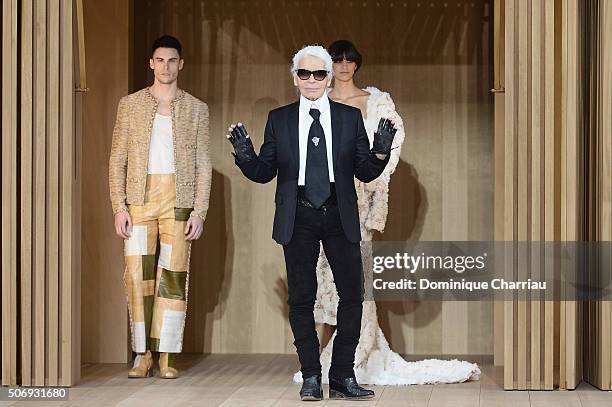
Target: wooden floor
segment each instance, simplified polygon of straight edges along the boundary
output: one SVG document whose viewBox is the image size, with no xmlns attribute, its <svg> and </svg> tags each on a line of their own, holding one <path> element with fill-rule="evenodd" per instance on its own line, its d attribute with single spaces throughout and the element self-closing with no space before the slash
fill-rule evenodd
<svg viewBox="0 0 612 407">
<path fill-rule="evenodd" d="M 162 380 L 156 377 L 145 379 L 126 379 L 127 366 L 114 364 L 84 366 L 82 384 L 70 389 L 70 401 L 50 403 L 39 402 L 26 404 L 37 407 L 45 405 L 64 406 L 229 406 L 255 407 L 260 406 L 336 406 L 347 407 L 385 406 L 475 407 L 528 407 L 608 407 L 612 406 L 612 393 L 602 392 L 584 383 L 576 391 L 532 392 L 504 391 L 501 386 L 502 370 L 491 366 L 482 366 L 483 376 L 480 381 L 460 384 L 446 385 L 401 386 L 371 387 L 376 393 L 376 399 L 369 401 L 342 401 L 300 402 L 298 395 L 300 385 L 291 383 L 291 376 L 298 368 L 296 355 L 210 355 L 204 356 L 182 355 L 178 366 L 183 374 L 178 380 Z M 0 406 L 12 406 L 27 405 L 23 402 L 12 403 L 0 402 Z M 327 387 L 323 393 L 327 398 Z"/>
</svg>

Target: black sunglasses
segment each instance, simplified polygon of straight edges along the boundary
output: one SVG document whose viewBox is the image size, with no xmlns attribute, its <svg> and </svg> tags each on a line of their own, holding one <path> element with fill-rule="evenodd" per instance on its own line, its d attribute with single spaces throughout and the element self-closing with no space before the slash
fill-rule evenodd
<svg viewBox="0 0 612 407">
<path fill-rule="evenodd" d="M 299 79 L 304 80 L 308 80 L 310 77 L 312 75 L 316 81 L 320 81 L 324 80 L 327 76 L 328 75 L 328 71 L 324 70 L 318 70 L 312 71 L 305 69 L 298 69 L 295 71 Z"/>
</svg>

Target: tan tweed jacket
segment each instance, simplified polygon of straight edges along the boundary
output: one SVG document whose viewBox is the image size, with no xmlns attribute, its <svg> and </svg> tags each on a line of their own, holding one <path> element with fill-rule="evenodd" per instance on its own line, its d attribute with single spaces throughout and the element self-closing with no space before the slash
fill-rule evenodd
<svg viewBox="0 0 612 407">
<path fill-rule="evenodd" d="M 147 88 L 124 97 L 120 100 L 114 130 L 109 165 L 110 198 L 114 214 L 127 210 L 126 204 L 144 205 L 150 141 L 153 121 L 159 104 Z M 205 218 L 208 209 L 212 174 L 212 166 L 209 151 L 209 112 L 206 104 L 183 90 L 179 90 L 175 99 L 171 102 L 176 180 L 176 208 L 193 208 L 191 215 Z"/>
</svg>

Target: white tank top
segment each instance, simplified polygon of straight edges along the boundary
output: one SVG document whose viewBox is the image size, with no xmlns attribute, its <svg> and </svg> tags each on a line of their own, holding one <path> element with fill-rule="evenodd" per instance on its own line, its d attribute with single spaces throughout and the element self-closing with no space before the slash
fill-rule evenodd
<svg viewBox="0 0 612 407">
<path fill-rule="evenodd" d="M 156 113 L 153 124 L 149 151 L 148 170 L 148 174 L 170 174 L 175 173 L 174 153 L 173 148 L 172 121 L 171 116 L 164 116 Z"/>
</svg>

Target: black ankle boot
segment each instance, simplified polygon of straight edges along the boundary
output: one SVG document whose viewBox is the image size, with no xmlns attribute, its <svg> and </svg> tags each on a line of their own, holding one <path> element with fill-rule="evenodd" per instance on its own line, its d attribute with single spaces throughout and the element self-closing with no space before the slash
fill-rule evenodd
<svg viewBox="0 0 612 407">
<path fill-rule="evenodd" d="M 302 401 L 319 401 L 323 399 L 323 394 L 321 384 L 321 375 L 316 375 L 307 378 L 303 380 L 302 387 L 300 391 L 300 396 Z"/>
<path fill-rule="evenodd" d="M 351 377 L 340 379 L 329 376 L 329 399 L 344 399 L 361 400 L 374 398 L 375 394 L 374 391 L 366 389 L 358 385 L 355 378 Z"/>
</svg>

